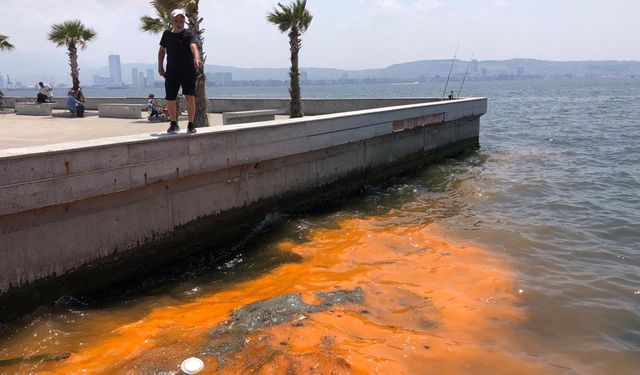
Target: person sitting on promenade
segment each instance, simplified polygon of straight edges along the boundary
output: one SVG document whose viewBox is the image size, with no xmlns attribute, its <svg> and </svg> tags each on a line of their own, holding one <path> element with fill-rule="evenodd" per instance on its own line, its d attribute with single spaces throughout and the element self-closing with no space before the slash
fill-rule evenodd
<svg viewBox="0 0 640 375">
<path fill-rule="evenodd" d="M 455 98 L 454 93 L 452 90 L 448 97 L 449 100 L 454 100 Z"/>
<path fill-rule="evenodd" d="M 38 103 L 42 103 L 53 102 L 53 91 L 52 87 L 48 84 L 44 84 L 43 82 L 39 82 L 39 90 L 37 96 L 36 102 Z"/>
<path fill-rule="evenodd" d="M 67 109 L 76 117 L 84 117 L 84 105 L 77 99 L 76 98 L 76 94 L 73 90 L 69 90 L 67 100 Z"/>
<path fill-rule="evenodd" d="M 158 107 L 154 94 L 149 94 L 147 103 L 148 119 L 152 122 L 159 121 L 160 119 L 161 110 Z"/>
</svg>

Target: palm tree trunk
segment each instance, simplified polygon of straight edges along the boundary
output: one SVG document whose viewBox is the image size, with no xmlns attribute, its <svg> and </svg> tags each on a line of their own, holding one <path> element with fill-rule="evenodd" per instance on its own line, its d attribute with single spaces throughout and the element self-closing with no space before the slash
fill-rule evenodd
<svg viewBox="0 0 640 375">
<path fill-rule="evenodd" d="M 206 76 L 204 72 L 204 60 L 199 72 L 197 72 L 198 76 L 196 83 L 195 99 L 196 101 L 196 111 L 194 121 L 196 127 L 206 127 L 210 126 L 208 117 L 209 101 L 206 95 Z"/>
<path fill-rule="evenodd" d="M 301 44 L 300 35 L 297 28 L 293 27 L 289 33 L 290 41 L 291 62 L 290 79 L 290 95 L 291 97 L 289 113 L 290 111 L 290 118 L 298 118 L 304 116 L 301 100 L 299 65 L 299 52 L 301 48 Z"/>
<path fill-rule="evenodd" d="M 78 61 L 77 48 L 75 43 L 69 43 L 68 47 L 68 51 L 69 63 L 71 70 L 71 74 L 73 90 L 76 91 L 80 87 L 79 74 Z"/>
<path fill-rule="evenodd" d="M 202 65 L 197 74 L 195 97 L 196 105 L 196 111 L 194 121 L 196 127 L 206 127 L 210 126 L 208 117 L 209 101 L 206 95 L 206 76 L 204 70 L 204 65 L 206 60 L 203 48 L 203 30 L 200 28 L 202 20 L 198 14 L 198 1 L 195 1 L 194 8 L 189 15 L 189 21 L 191 30 L 197 38 L 198 43 L 197 44 L 202 61 Z"/>
</svg>

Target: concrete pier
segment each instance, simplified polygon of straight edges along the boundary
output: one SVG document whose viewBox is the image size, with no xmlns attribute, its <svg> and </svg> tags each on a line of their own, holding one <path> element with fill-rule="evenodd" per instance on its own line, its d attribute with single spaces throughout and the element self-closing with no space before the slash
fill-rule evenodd
<svg viewBox="0 0 640 375">
<path fill-rule="evenodd" d="M 359 110 L 372 109 L 384 107 L 435 102 L 441 100 L 434 98 L 385 98 L 381 99 L 302 99 L 305 115 L 319 115 Z M 287 114 L 289 109 L 289 99 L 255 99 L 249 98 L 245 99 L 233 98 L 215 98 L 209 100 L 209 112 L 216 113 L 231 112 L 253 110 L 264 110 L 277 109 L 280 113 Z M 97 110 L 101 104 L 137 104 L 146 108 L 148 98 L 87 98 L 84 104 L 86 110 Z M 4 97 L 5 108 L 14 108 L 17 102 L 33 101 L 33 98 L 17 97 Z M 66 98 L 56 98 L 52 109 L 66 110 Z M 164 99 L 158 99 L 160 103 Z"/>
<path fill-rule="evenodd" d="M 361 184 L 381 173 L 392 175 L 393 171 L 436 155 L 446 156 L 478 145 L 480 117 L 487 111 L 487 101 L 484 97 L 422 103 L 266 122 L 200 129 L 197 135 L 143 134 L 67 143 L 0 150 L 0 298 L 13 295 L 28 286 L 50 281 L 68 274 L 83 272 L 103 262 L 145 256 L 144 252 L 169 240 L 179 233 L 197 234 L 205 222 L 209 232 L 240 224 L 234 218 L 225 222 L 224 217 L 237 217 L 258 207 L 267 211 L 285 199 L 292 205 L 291 197 L 315 191 L 328 192 L 351 180 Z"/>
</svg>

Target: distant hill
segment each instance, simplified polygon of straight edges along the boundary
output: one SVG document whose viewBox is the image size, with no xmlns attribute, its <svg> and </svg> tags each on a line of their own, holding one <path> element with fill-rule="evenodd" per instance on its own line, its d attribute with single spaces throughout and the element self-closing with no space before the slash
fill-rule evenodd
<svg viewBox="0 0 640 375">
<path fill-rule="evenodd" d="M 547 78 L 560 77 L 589 78 L 597 78 L 614 77 L 627 78 L 633 75 L 640 76 L 640 61 L 585 61 L 569 62 L 528 59 L 511 59 L 496 61 L 479 61 L 470 66 L 468 61 L 458 60 L 454 62 L 452 75 L 457 76 L 464 75 L 467 68 L 471 68 L 469 74 L 473 76 L 525 75 L 530 76 L 539 76 Z M 350 70 L 304 67 L 300 70 L 306 73 L 309 80 L 368 79 L 384 79 L 413 80 L 417 81 L 437 77 L 447 77 L 451 64 L 451 60 L 423 60 L 392 65 L 386 68 L 358 70 Z M 288 76 L 288 68 L 274 69 L 255 69 L 213 65 L 207 65 L 206 70 L 213 73 L 220 72 L 232 72 L 234 80 L 252 80 L 277 79 L 286 80 Z"/>
<path fill-rule="evenodd" d="M 511 59 L 499 61 L 479 61 L 470 66 L 468 61 L 458 60 L 454 62 L 452 75 L 457 76 L 464 75 L 467 68 L 471 68 L 469 74 L 473 76 L 525 75 L 530 76 L 539 76 L 549 78 L 555 77 L 570 76 L 577 78 L 604 77 L 622 77 L 627 78 L 632 75 L 640 75 L 640 61 L 587 61 L 571 62 L 549 61 L 530 59 Z M 428 79 L 436 77 L 446 77 L 451 67 L 451 60 L 426 60 L 392 65 L 382 69 L 373 69 L 348 72 L 349 78 L 361 79 L 368 78 L 376 78 L 414 80 Z"/>
<path fill-rule="evenodd" d="M 493 60 L 479 61 L 475 64 L 469 66 L 469 61 L 456 60 L 453 66 L 453 75 L 463 75 L 468 67 L 472 68 L 468 74 L 479 76 L 484 74 L 489 76 L 506 75 L 534 75 L 548 78 L 572 76 L 576 78 L 605 77 L 622 77 L 627 78 L 633 75 L 640 76 L 640 61 L 579 61 L 571 62 L 538 60 L 534 59 L 511 59 L 509 60 Z M 306 73 L 309 80 L 370 79 L 421 80 L 447 76 L 451 65 L 451 60 L 423 60 L 392 65 L 387 67 L 378 69 L 348 70 L 325 68 L 304 67 L 300 70 Z M 234 80 L 288 80 L 289 68 L 240 68 L 231 66 L 211 65 L 206 65 L 206 73 L 220 73 L 227 72 L 232 73 Z M 130 81 L 131 69 L 136 68 L 144 73 L 148 69 L 156 70 L 155 64 L 123 64 L 122 69 L 124 82 Z M 89 69 L 83 72 L 90 77 L 94 74 L 108 75 L 108 68 L 105 67 L 95 72 Z"/>
</svg>

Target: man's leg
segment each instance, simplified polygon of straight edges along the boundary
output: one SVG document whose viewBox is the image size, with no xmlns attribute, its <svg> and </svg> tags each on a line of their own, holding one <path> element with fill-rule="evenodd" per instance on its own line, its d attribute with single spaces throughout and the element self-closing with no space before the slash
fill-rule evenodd
<svg viewBox="0 0 640 375">
<path fill-rule="evenodd" d="M 167 106 L 171 123 L 169 129 L 166 131 L 169 133 L 174 133 L 180 130 L 177 121 L 178 120 L 176 99 L 180 86 L 180 82 L 173 76 L 165 75 L 165 87 Z"/>
<path fill-rule="evenodd" d="M 169 113 L 170 121 L 175 122 L 177 122 L 178 118 L 177 113 L 177 101 L 175 100 L 167 100 L 167 108 Z"/>
<path fill-rule="evenodd" d="M 195 116 L 195 96 L 191 95 L 185 95 L 186 105 L 187 103 L 188 120 L 190 123 L 194 122 Z"/>
<path fill-rule="evenodd" d="M 195 75 L 191 76 L 184 77 L 185 79 L 183 82 L 183 92 L 187 106 L 188 117 L 189 121 L 187 131 L 192 134 L 197 132 L 194 122 L 195 118 L 196 107 L 195 102 L 195 93 L 196 79 Z"/>
</svg>

